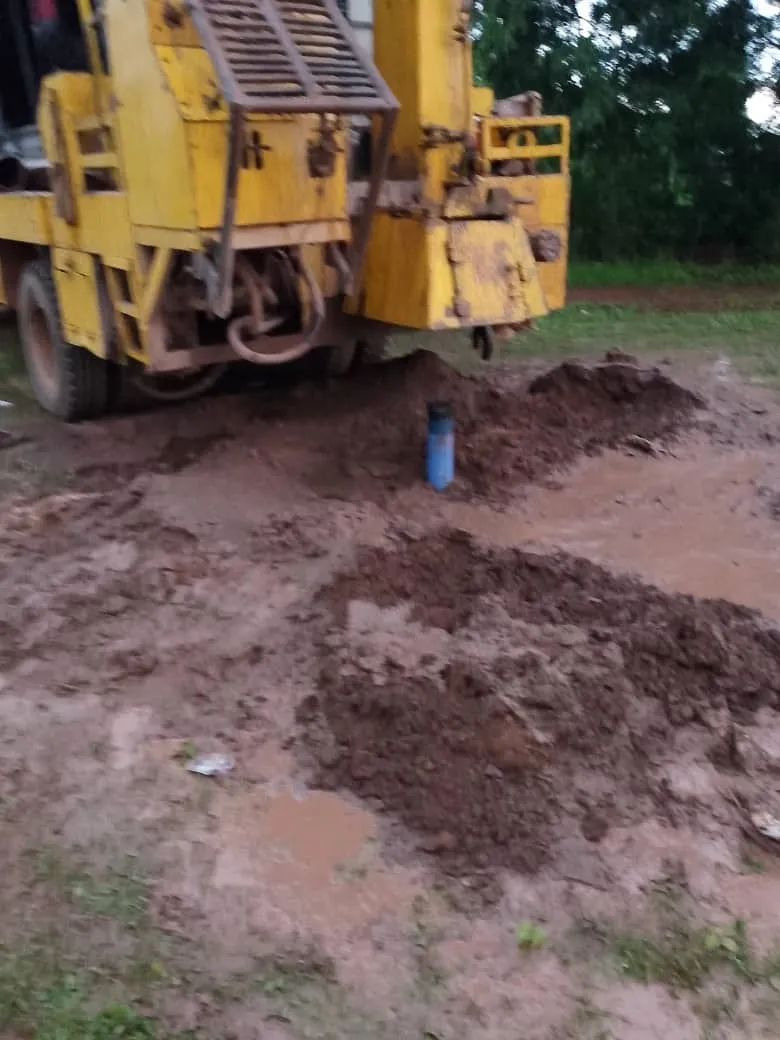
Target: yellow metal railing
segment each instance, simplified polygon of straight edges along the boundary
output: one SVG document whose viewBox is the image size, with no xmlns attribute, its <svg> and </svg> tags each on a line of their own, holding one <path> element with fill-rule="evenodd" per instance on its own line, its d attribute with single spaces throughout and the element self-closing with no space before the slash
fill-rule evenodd
<svg viewBox="0 0 780 1040">
<path fill-rule="evenodd" d="M 561 173 L 568 173 L 570 157 L 570 121 L 568 117 L 552 116 L 523 116 L 507 118 L 486 117 L 479 122 L 479 150 L 481 158 L 486 162 L 491 163 L 514 160 L 535 161 L 546 159 L 559 159 Z M 539 131 L 558 127 L 560 139 L 554 143 L 539 143 Z"/>
</svg>

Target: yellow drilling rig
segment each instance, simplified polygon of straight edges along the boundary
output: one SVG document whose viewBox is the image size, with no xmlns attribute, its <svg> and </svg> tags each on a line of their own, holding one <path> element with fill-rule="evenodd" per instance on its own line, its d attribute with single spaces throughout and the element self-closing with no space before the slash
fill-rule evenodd
<svg viewBox="0 0 780 1040">
<path fill-rule="evenodd" d="M 65 421 L 100 416 L 109 408 L 110 373 L 121 369 L 152 396 L 175 399 L 205 391 L 232 361 L 277 365 L 315 354 L 336 374 L 379 352 L 393 329 L 470 329 L 475 347 L 489 357 L 494 332 L 518 329 L 564 303 L 569 213 L 569 127 L 565 118 L 544 115 L 535 94 L 496 103 L 491 91 L 473 85 L 470 0 L 280 0 L 0 0 L 0 304 L 16 310 L 25 360 L 37 401 Z"/>
</svg>

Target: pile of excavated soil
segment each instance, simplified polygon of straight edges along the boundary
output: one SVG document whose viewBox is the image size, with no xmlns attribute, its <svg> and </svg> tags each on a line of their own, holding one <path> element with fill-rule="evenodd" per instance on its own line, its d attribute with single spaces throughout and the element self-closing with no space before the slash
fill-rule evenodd
<svg viewBox="0 0 780 1040">
<path fill-rule="evenodd" d="M 568 361 L 526 387 L 507 386 L 461 375 L 432 353 L 421 351 L 364 372 L 327 404 L 339 410 L 337 456 L 343 470 L 354 475 L 362 470 L 385 477 L 395 487 L 421 479 L 428 401 L 449 401 L 456 415 L 458 484 L 464 491 L 494 498 L 503 496 L 519 484 L 536 481 L 573 462 L 577 457 L 615 447 L 633 434 L 655 441 L 669 439 L 690 423 L 694 410 L 704 402 L 656 369 L 645 370 L 631 364 L 606 363 L 591 367 Z"/>
<path fill-rule="evenodd" d="M 323 644 L 319 704 L 305 704 L 301 716 L 319 763 L 319 782 L 329 788 L 347 788 L 381 806 L 403 822 L 450 875 L 494 878 L 499 869 L 533 871 L 555 856 L 557 847 L 576 833 L 585 842 L 599 841 L 611 827 L 660 813 L 675 819 L 675 749 L 685 745 L 686 769 L 745 771 L 736 733 L 760 709 L 777 710 L 780 696 L 780 633 L 756 612 L 724 602 L 667 594 L 569 555 L 540 556 L 521 551 L 482 548 L 464 533 L 436 533 L 397 549 L 363 551 L 355 571 L 338 577 L 323 593 L 333 621 Z M 714 789 L 707 819 L 728 818 L 735 806 Z"/>
</svg>

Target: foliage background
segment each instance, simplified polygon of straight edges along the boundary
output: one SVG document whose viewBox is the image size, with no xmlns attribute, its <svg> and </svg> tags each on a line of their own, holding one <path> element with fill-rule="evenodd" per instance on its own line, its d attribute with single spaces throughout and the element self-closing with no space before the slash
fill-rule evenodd
<svg viewBox="0 0 780 1040">
<path fill-rule="evenodd" d="M 775 90 L 780 11 L 765 3 L 760 11 L 748 0 L 595 0 L 592 4 L 566 0 L 483 0 L 475 5 L 476 74 L 501 97 L 536 89 L 545 97 L 545 111 L 571 114 L 573 121 L 573 251 L 580 260 L 673 259 L 712 262 L 758 263 L 780 260 L 780 135 L 772 125 L 760 125 L 749 118 L 746 105 L 757 90 Z"/>
</svg>

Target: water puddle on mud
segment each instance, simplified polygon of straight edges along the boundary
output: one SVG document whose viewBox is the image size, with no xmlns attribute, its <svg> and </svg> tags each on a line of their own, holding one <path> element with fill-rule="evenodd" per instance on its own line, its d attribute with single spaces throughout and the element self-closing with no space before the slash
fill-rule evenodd
<svg viewBox="0 0 780 1040">
<path fill-rule="evenodd" d="M 750 605 L 780 619 L 780 524 L 770 516 L 757 491 L 778 465 L 769 451 L 736 451 L 725 454 L 704 444 L 686 448 L 684 457 L 640 458 L 611 453 L 585 460 L 562 479 L 560 489 L 534 488 L 520 505 L 503 512 L 461 503 L 447 504 L 447 519 L 489 543 L 508 546 L 531 542 L 546 551 L 558 548 L 584 556 L 614 569 L 632 572 L 667 590 Z"/>
<path fill-rule="evenodd" d="M 329 792 L 313 791 L 297 796 L 287 791 L 271 797 L 257 793 L 224 794 L 215 807 L 219 822 L 216 844 L 219 850 L 212 883 L 216 889 L 238 888 L 257 891 L 256 912 L 267 919 L 253 922 L 259 927 L 284 925 L 308 933 L 345 933 L 380 916 L 401 913 L 409 906 L 415 890 L 407 871 L 389 869 L 378 859 L 375 844 L 377 827 L 374 815 Z"/>
</svg>

